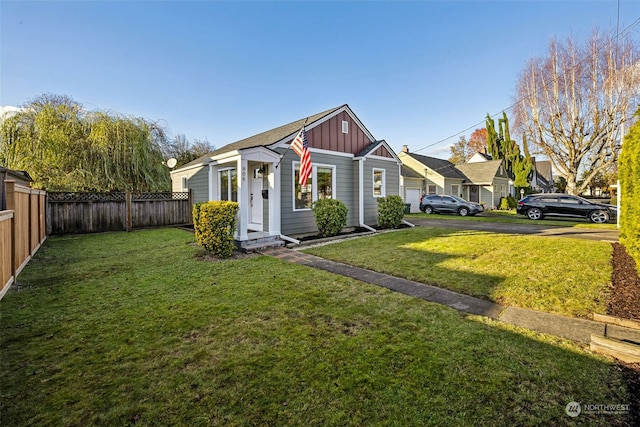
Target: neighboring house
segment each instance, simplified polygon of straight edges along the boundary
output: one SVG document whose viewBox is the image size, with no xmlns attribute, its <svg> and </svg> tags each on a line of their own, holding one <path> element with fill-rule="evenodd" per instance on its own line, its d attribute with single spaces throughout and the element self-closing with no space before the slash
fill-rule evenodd
<svg viewBox="0 0 640 427">
<path fill-rule="evenodd" d="M 8 169 L 4 167 L 0 166 L 0 211 L 6 209 L 6 188 L 5 180 L 13 180 L 18 185 L 26 187 L 30 187 L 33 180 L 29 174 L 25 171 Z"/>
<path fill-rule="evenodd" d="M 343 201 L 349 209 L 347 227 L 370 227 L 377 224 L 377 199 L 389 195 L 399 195 L 401 161 L 385 141 L 375 139 L 347 104 L 307 117 L 306 132 L 314 171 L 305 186 L 298 185 L 300 157 L 288 147 L 304 124 L 305 118 L 227 145 L 171 172 L 173 191 L 192 190 L 194 202 L 214 200 L 234 200 L 240 204 L 236 237 L 241 243 L 265 235 L 287 238 L 315 234 L 317 229 L 311 208 L 313 202 L 321 198 L 334 198 Z"/>
<path fill-rule="evenodd" d="M 422 182 L 421 189 L 421 194 L 440 194 L 455 195 L 474 202 L 482 203 L 488 208 L 498 207 L 500 198 L 513 193 L 513 186 L 502 160 L 487 160 L 486 156 L 478 153 L 472 157 L 472 162 L 459 165 L 454 164 L 446 160 L 410 153 L 407 146 L 404 146 L 398 156 L 405 166 L 420 176 Z M 417 178 L 411 178 L 412 188 L 416 188 L 418 184 Z M 409 189 L 405 187 L 405 200 L 408 200 Z M 403 172 L 403 178 L 407 181 L 408 172 Z"/>
<path fill-rule="evenodd" d="M 410 213 L 416 213 L 420 212 L 419 206 L 420 204 L 420 199 L 423 193 L 423 189 L 424 179 L 423 175 L 415 171 L 402 163 L 401 168 L 401 196 L 406 203 L 410 204 Z"/>
<path fill-rule="evenodd" d="M 534 191 L 546 193 L 555 191 L 555 187 L 552 170 L 552 162 L 547 160 L 537 162 L 534 156 L 532 160 L 534 166 L 531 181 L 531 186 Z"/>
</svg>

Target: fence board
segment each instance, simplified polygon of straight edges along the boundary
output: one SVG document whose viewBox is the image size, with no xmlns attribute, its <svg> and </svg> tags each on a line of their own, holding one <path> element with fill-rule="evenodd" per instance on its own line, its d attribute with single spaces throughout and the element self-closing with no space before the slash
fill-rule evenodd
<svg viewBox="0 0 640 427">
<path fill-rule="evenodd" d="M 12 180 L 7 180 L 3 183 L 5 188 L 7 210 L 0 212 L 0 237 L 2 241 L 0 245 L 0 275 L 1 279 L 0 298 L 4 295 L 22 269 L 36 252 L 46 238 L 44 218 L 46 192 L 18 185 Z"/>
<path fill-rule="evenodd" d="M 0 298 L 14 281 L 13 258 L 13 225 L 14 211 L 0 211 L 0 285 L 2 286 L 0 289 Z"/>
<path fill-rule="evenodd" d="M 191 224 L 191 210 L 192 198 L 190 193 L 121 193 L 48 193 L 48 219 L 47 224 L 49 234 L 85 233 L 129 230 L 133 228 L 139 228 Z"/>
</svg>

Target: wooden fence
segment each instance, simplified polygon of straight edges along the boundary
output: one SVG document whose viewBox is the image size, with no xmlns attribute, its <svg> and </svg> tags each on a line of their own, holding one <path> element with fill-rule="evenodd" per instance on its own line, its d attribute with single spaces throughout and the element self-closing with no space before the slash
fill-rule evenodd
<svg viewBox="0 0 640 427">
<path fill-rule="evenodd" d="M 46 238 L 45 210 L 46 206 L 46 192 L 18 185 L 14 181 L 8 180 L 4 182 L 6 199 L 6 210 L 0 212 L 0 286 L 0 298 L 2 298 L 9 288 L 15 281 L 16 277 L 39 248 Z"/>
<path fill-rule="evenodd" d="M 113 231 L 130 231 L 136 228 L 192 224 L 192 196 L 190 192 L 145 193 L 119 192 L 109 193 L 74 193 L 48 192 L 47 227 L 48 234 L 87 233 Z"/>
</svg>

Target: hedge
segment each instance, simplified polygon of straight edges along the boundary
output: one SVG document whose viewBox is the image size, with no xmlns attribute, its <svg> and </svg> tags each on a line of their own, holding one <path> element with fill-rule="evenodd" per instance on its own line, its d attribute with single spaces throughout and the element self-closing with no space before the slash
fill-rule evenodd
<svg viewBox="0 0 640 427">
<path fill-rule="evenodd" d="M 621 208 L 619 213 L 620 217 L 620 242 L 625 246 L 627 251 L 635 260 L 638 271 L 640 271 L 640 120 L 638 120 L 629 130 L 625 137 L 618 163 L 618 168 L 620 183 Z M 640 107 L 636 113 L 636 118 L 640 119 Z"/>
</svg>

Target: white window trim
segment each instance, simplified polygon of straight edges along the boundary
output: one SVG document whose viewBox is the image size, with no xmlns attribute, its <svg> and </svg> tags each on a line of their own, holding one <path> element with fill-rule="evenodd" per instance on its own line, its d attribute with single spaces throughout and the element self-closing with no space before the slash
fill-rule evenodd
<svg viewBox="0 0 640 427">
<path fill-rule="evenodd" d="M 386 171 L 385 169 L 377 168 L 373 168 L 372 171 L 372 194 L 374 198 L 379 198 L 386 197 Z M 376 196 L 375 191 L 375 176 L 376 172 L 382 172 L 381 194 Z"/>
<path fill-rule="evenodd" d="M 349 132 L 349 122 L 344 120 L 343 120 L 341 125 L 342 127 L 342 133 L 344 134 L 348 134 Z"/>
<path fill-rule="evenodd" d="M 184 192 L 188 191 L 188 178 L 185 174 L 184 176 L 181 176 L 181 191 Z"/>
<path fill-rule="evenodd" d="M 221 176 L 222 172 L 227 171 L 236 170 L 236 176 L 237 174 L 237 167 L 227 167 L 223 168 L 217 170 L 218 190 L 218 200 L 222 200 L 222 181 Z M 232 190 L 231 186 L 232 184 L 231 174 L 229 172 L 229 177 L 226 191 L 227 193 L 227 200 L 231 200 Z"/>
<path fill-rule="evenodd" d="M 336 191 L 336 185 L 337 181 L 336 174 L 337 167 L 335 165 L 325 164 L 320 164 L 312 163 L 312 172 L 311 176 L 312 182 L 312 203 L 318 200 L 317 181 L 317 167 L 329 168 L 332 169 L 332 198 L 335 197 Z M 296 167 L 300 167 L 300 161 L 294 161 L 292 164 L 291 174 L 292 190 L 292 210 L 295 212 L 308 211 L 313 210 L 310 208 L 296 208 L 296 199 L 295 190 L 297 182 L 295 176 Z"/>
</svg>

